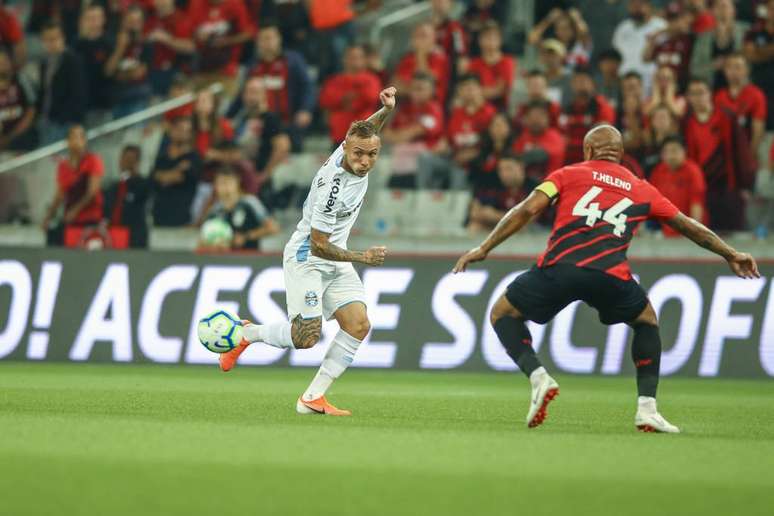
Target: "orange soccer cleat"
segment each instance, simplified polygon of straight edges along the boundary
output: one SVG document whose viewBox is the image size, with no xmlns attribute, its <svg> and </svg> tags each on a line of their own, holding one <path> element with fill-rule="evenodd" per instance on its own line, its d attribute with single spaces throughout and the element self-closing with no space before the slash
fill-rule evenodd
<svg viewBox="0 0 774 516">
<path fill-rule="evenodd" d="M 234 349 L 220 355 L 219 358 L 220 367 L 223 372 L 228 372 L 236 366 L 238 358 L 251 343 L 244 338 L 241 341 Z M 252 324 L 250 321 L 245 320 L 241 321 L 244 326 Z"/>
<path fill-rule="evenodd" d="M 329 403 L 324 396 L 320 396 L 320 397 L 310 401 L 305 401 L 302 396 L 298 399 L 296 409 L 299 414 L 316 414 L 336 416 L 351 416 L 351 411 L 339 409 Z"/>
</svg>

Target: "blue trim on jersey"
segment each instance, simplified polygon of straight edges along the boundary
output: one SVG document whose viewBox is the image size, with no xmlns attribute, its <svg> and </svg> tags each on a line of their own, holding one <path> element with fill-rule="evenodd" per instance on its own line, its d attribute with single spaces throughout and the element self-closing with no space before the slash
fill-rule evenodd
<svg viewBox="0 0 774 516">
<path fill-rule="evenodd" d="M 306 262 L 308 258 L 310 247 L 310 236 L 307 236 L 306 238 L 299 247 L 297 251 L 296 256 L 297 262 Z"/>
<path fill-rule="evenodd" d="M 356 300 L 348 301 L 336 307 L 337 308 L 333 311 L 333 315 L 334 314 L 340 309 L 353 303 L 360 303 L 367 307 L 365 300 L 357 299 Z"/>
<path fill-rule="evenodd" d="M 341 168 L 343 163 L 344 156 L 343 152 L 337 161 L 336 164 L 337 167 Z"/>
</svg>

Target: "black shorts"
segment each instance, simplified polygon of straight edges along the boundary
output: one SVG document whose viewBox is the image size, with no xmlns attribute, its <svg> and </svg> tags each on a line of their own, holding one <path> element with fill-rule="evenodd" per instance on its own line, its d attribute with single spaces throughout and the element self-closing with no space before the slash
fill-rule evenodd
<svg viewBox="0 0 774 516">
<path fill-rule="evenodd" d="M 639 284 L 632 279 L 627 281 L 617 278 L 598 270 L 578 267 L 568 264 L 558 264 L 545 268 L 535 267 L 517 277 L 507 288 L 505 295 L 508 301 L 529 320 L 543 324 L 554 318 L 556 314 L 572 302 L 580 299 L 598 311 L 600 321 L 606 325 L 633 321 L 639 316 L 648 304 L 647 295 Z"/>
</svg>

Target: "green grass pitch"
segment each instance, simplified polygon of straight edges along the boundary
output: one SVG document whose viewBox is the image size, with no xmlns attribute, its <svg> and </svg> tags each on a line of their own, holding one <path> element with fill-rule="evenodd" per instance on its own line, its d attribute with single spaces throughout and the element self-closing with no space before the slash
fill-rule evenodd
<svg viewBox="0 0 774 516">
<path fill-rule="evenodd" d="M 560 376 L 561 393 L 543 426 L 530 431 L 523 423 L 529 394 L 526 380 L 518 374 L 420 373 L 351 370 L 330 391 L 332 401 L 355 412 L 351 419 L 295 415 L 293 403 L 315 371 L 241 367 L 226 375 L 211 367 L 186 367 L 0 363 L 0 515 L 321 515 L 586 515 L 774 515 L 774 382 L 758 381 L 663 379 L 659 406 L 666 417 L 683 428 L 684 435 L 638 434 L 633 427 L 634 381 L 630 378 Z"/>
</svg>

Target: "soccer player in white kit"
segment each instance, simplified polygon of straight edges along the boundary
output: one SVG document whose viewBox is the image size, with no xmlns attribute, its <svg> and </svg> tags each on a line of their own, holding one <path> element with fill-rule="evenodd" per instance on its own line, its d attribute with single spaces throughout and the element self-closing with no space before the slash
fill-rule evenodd
<svg viewBox="0 0 774 516">
<path fill-rule="evenodd" d="M 383 265 L 387 248 L 380 246 L 372 247 L 365 251 L 351 251 L 347 249 L 347 240 L 362 205 L 368 184 L 368 173 L 374 166 L 380 150 L 379 132 L 396 105 L 396 88 L 388 87 L 380 93 L 382 108 L 364 121 L 354 122 L 348 131 L 346 138 L 317 172 L 304 205 L 302 219 L 285 247 L 283 261 L 289 321 L 262 325 L 245 322 L 242 342 L 233 350 L 220 356 L 221 370 L 228 371 L 234 367 L 240 354 L 253 342 L 262 342 L 278 348 L 308 349 L 320 340 L 323 317 L 336 319 L 340 327 L 328 350 L 316 375 L 307 389 L 297 401 L 296 411 L 303 414 L 351 415 L 350 411 L 336 408 L 326 400 L 325 393 L 330 386 L 350 365 L 359 346 L 370 330 L 365 301 L 363 285 L 352 264 L 357 262 L 375 266 Z"/>
</svg>

